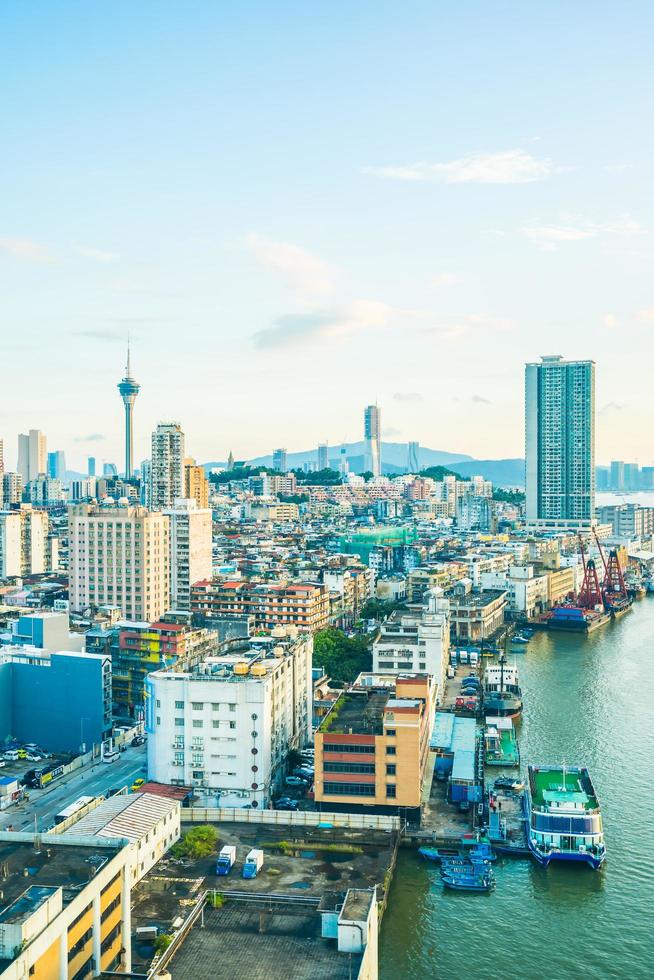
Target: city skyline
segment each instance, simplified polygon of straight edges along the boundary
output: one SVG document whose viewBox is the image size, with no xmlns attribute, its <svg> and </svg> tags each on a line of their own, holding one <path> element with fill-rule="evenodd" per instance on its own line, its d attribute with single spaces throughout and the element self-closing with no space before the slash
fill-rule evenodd
<svg viewBox="0 0 654 980">
<path fill-rule="evenodd" d="M 2 12 L 6 77 L 18 97 L 9 104 L 4 133 L 12 148 L 0 235 L 0 267 L 5 323 L 0 352 L 12 365 L 30 364 L 30 400 L 21 401 L 24 371 L 7 371 L 2 428 L 10 460 L 18 432 L 41 427 L 77 471 L 88 452 L 105 459 L 122 460 L 115 390 L 125 337 L 131 331 L 140 384 L 134 458 L 147 458 L 149 433 L 168 415 L 181 420 L 196 458 L 251 457 L 282 440 L 290 447 L 350 441 L 359 433 L 359 405 L 379 400 L 388 427 L 383 437 L 493 458 L 522 456 L 522 364 L 548 353 L 597 361 L 598 461 L 625 458 L 651 462 L 646 426 L 654 296 L 651 285 L 653 208 L 648 186 L 653 154 L 647 134 L 647 95 L 640 78 L 652 9 L 638 2 L 639 18 L 604 8 L 594 18 L 593 45 L 580 44 L 587 26 L 583 11 L 558 3 L 529 10 L 520 29 L 539 42 L 516 45 L 512 12 L 476 3 L 452 11 L 417 2 L 404 9 L 364 4 L 345 15 L 254 3 L 254 12 L 194 3 L 194 19 L 173 4 L 158 11 L 156 33 L 146 9 L 131 4 L 121 21 L 73 2 L 63 11 L 43 4 L 41 34 L 33 34 L 28 9 L 8 4 Z M 511 73 L 495 73 L 496 63 L 513 65 Z M 40 165 L 46 140 L 49 165 Z"/>
</svg>

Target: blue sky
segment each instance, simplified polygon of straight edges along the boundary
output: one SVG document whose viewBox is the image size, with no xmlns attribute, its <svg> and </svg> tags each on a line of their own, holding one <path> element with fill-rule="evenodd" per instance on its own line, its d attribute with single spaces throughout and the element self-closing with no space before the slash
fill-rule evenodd
<svg viewBox="0 0 654 980">
<path fill-rule="evenodd" d="M 551 352 L 597 361 L 598 457 L 654 461 L 650 443 L 652 335 L 654 325 L 653 78 L 650 66 L 654 9 L 650 3 L 381 2 L 241 3 L 112 0 L 111 4 L 8 0 L 0 7 L 2 202 L 0 206 L 1 376 L 0 430 L 9 467 L 14 465 L 17 432 L 38 426 L 76 467 L 89 455 L 120 460 L 122 408 L 115 386 L 122 374 L 125 336 L 132 332 L 134 373 L 143 386 L 136 407 L 137 457 L 147 456 L 149 434 L 158 420 L 179 420 L 187 433 L 188 451 L 202 460 L 256 455 L 282 443 L 292 450 L 361 436 L 363 405 L 378 398 L 386 436 L 486 458 L 523 454 L 523 362 Z"/>
</svg>

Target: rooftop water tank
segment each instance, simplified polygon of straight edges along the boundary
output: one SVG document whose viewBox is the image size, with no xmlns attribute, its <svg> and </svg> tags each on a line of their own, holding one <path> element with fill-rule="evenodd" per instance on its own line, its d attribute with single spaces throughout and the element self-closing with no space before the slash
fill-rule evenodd
<svg viewBox="0 0 654 980">
<path fill-rule="evenodd" d="M 267 672 L 265 665 L 261 664 L 256 664 L 251 668 L 250 673 L 252 676 L 259 677 L 265 676 Z"/>
<path fill-rule="evenodd" d="M 249 671 L 249 667 L 246 661 L 241 661 L 234 664 L 233 673 L 237 675 L 247 675 Z"/>
</svg>

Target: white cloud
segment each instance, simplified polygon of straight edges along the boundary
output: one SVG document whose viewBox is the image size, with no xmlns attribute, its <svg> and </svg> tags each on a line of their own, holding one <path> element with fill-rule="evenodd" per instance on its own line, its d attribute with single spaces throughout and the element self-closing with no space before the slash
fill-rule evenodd
<svg viewBox="0 0 654 980">
<path fill-rule="evenodd" d="M 78 254 L 84 257 L 90 258 L 103 263 L 109 263 L 114 261 L 120 257 L 117 254 L 112 252 L 91 247 L 78 246 L 76 250 Z"/>
<path fill-rule="evenodd" d="M 452 286 L 459 284 L 462 280 L 460 276 L 456 274 L 448 272 L 440 272 L 431 277 L 429 281 L 430 285 L 437 288 Z"/>
<path fill-rule="evenodd" d="M 602 318 L 602 323 L 605 328 L 610 330 L 615 329 L 618 325 L 618 320 L 616 316 L 612 313 L 606 313 Z"/>
<path fill-rule="evenodd" d="M 341 340 L 367 330 L 381 328 L 388 325 L 394 313 L 393 308 L 384 303 L 368 300 L 357 300 L 343 307 L 331 310 L 320 310 L 304 313 L 291 314 L 278 318 L 271 327 L 257 332 L 254 336 L 255 347 L 264 348 L 290 347 L 304 345 L 312 341 L 325 342 L 333 340 Z"/>
<path fill-rule="evenodd" d="M 13 257 L 30 262 L 40 264 L 50 263 L 53 259 L 53 256 L 48 248 L 33 240 L 28 238 L 21 238 L 10 237 L 0 239 L 0 250 Z"/>
<path fill-rule="evenodd" d="M 526 227 L 522 229 L 523 233 L 532 243 L 545 250 L 551 251 L 556 249 L 557 245 L 561 243 L 581 240 L 596 236 L 596 231 L 586 228 L 558 225 L 560 226 L 542 226 Z"/>
<path fill-rule="evenodd" d="M 561 224 L 523 227 L 522 232 L 532 243 L 544 250 L 551 251 L 556 249 L 560 244 L 588 239 L 606 235 L 623 237 L 637 234 L 642 230 L 640 225 L 630 215 L 624 215 L 614 221 L 605 223 L 600 223 L 584 221 L 563 220 Z"/>
<path fill-rule="evenodd" d="M 547 178 L 557 170 L 548 158 L 539 159 L 521 148 L 501 152 L 481 154 L 472 154 L 462 158 L 440 163 L 419 162 L 407 165 L 365 168 L 364 172 L 385 178 L 406 181 L 441 181 L 447 183 L 474 183 L 507 184 L 529 183 Z"/>
<path fill-rule="evenodd" d="M 328 264 L 307 250 L 290 243 L 273 241 L 252 233 L 247 239 L 247 245 L 260 265 L 273 271 L 280 273 L 291 287 L 301 293 L 311 295 L 328 293 L 333 290 L 336 270 Z"/>
</svg>

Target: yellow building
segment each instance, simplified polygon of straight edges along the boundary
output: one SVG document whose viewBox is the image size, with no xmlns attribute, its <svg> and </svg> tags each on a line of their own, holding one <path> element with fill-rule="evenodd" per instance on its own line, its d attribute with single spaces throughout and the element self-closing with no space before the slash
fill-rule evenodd
<svg viewBox="0 0 654 980">
<path fill-rule="evenodd" d="M 188 499 L 195 499 L 199 509 L 204 509 L 208 508 L 209 493 L 209 483 L 206 477 L 203 467 L 196 465 L 195 459 L 188 457 L 184 461 L 184 496 Z"/>
<path fill-rule="evenodd" d="M 32 980 L 82 980 L 104 971 L 129 971 L 131 967 L 130 885 L 126 871 L 129 851 L 126 841 L 91 837 L 83 843 L 73 838 L 69 844 L 46 835 L 22 841 L 8 831 L 0 834 L 0 865 L 3 869 L 2 906 L 0 913 L 0 979 L 13 980 L 28 977 Z M 31 875 L 24 876 L 28 866 Z"/>
<path fill-rule="evenodd" d="M 378 806 L 384 813 L 410 809 L 418 819 L 428 754 L 433 714 L 434 679 L 427 674 L 386 675 L 364 674 L 359 677 L 356 685 L 339 697 L 315 734 L 315 800 L 328 809 L 354 811 Z"/>
</svg>

